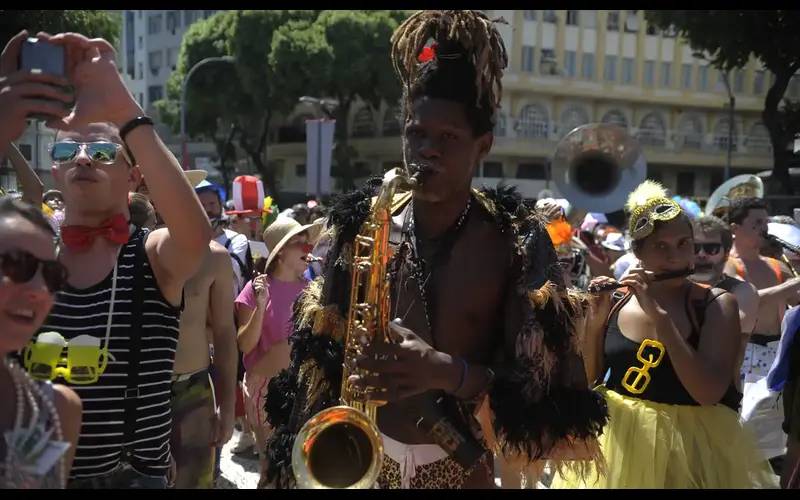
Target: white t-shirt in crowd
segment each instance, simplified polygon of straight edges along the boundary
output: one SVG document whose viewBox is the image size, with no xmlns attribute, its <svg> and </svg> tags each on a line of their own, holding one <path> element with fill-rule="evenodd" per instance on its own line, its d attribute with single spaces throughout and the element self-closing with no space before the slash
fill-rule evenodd
<svg viewBox="0 0 800 500">
<path fill-rule="evenodd" d="M 229 229 L 224 229 L 224 233 L 215 239 L 216 242 L 226 247 L 230 255 L 234 254 L 240 259 L 243 264 L 247 265 L 247 251 L 249 244 L 246 236 Z M 231 262 L 235 277 L 234 287 L 236 296 L 244 287 L 245 283 L 240 266 L 231 255 Z M 226 244 L 230 241 L 229 245 Z"/>
</svg>

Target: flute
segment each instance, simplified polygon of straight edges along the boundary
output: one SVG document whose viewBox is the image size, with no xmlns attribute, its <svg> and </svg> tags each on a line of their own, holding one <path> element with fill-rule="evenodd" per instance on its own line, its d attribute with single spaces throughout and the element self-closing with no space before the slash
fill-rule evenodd
<svg viewBox="0 0 800 500">
<path fill-rule="evenodd" d="M 678 270 L 665 273 L 657 274 L 653 277 L 652 281 L 654 282 L 689 276 L 693 273 L 693 269 L 687 268 L 686 269 Z M 590 286 L 589 285 L 588 292 L 595 293 L 614 290 L 626 286 L 618 282 L 614 283 L 607 283 L 602 285 Z"/>
</svg>

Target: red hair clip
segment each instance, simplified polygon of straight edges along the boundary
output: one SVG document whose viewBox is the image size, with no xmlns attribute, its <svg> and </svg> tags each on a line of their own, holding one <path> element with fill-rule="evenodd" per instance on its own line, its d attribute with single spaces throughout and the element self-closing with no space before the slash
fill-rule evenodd
<svg viewBox="0 0 800 500">
<path fill-rule="evenodd" d="M 436 49 L 439 45 L 435 42 L 429 46 L 424 47 L 418 57 L 418 61 L 421 63 L 424 63 L 433 59 L 436 55 Z"/>
</svg>

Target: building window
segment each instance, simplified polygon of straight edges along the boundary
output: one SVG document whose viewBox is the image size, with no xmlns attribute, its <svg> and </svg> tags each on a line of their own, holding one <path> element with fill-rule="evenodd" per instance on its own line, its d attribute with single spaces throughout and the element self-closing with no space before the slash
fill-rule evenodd
<svg viewBox="0 0 800 500">
<path fill-rule="evenodd" d="M 156 51 L 151 51 L 148 55 L 149 68 L 153 76 L 156 76 L 160 70 L 160 69 L 163 64 L 163 52 L 160 50 Z"/>
<path fill-rule="evenodd" d="M 306 165 L 304 164 L 297 164 L 295 167 L 295 176 L 298 177 L 306 177 L 307 173 L 306 172 Z"/>
<path fill-rule="evenodd" d="M 616 81 L 616 70 L 617 56 L 609 55 L 605 55 L 604 72 L 604 79 L 607 81 Z"/>
<path fill-rule="evenodd" d="M 142 9 L 141 11 L 140 9 L 138 12 L 138 18 L 141 19 L 142 19 L 143 13 Z"/>
<path fill-rule="evenodd" d="M 166 18 L 166 29 L 174 35 L 180 23 L 180 11 L 170 10 L 172 11 L 167 11 Z"/>
<path fill-rule="evenodd" d="M 656 113 L 648 113 L 642 120 L 637 134 L 637 138 L 641 144 L 653 146 L 663 146 L 665 143 L 665 136 L 666 128 L 662 117 Z"/>
<path fill-rule="evenodd" d="M 764 70 L 759 70 L 755 72 L 754 79 L 754 94 L 762 94 L 764 90 L 765 74 Z"/>
<path fill-rule="evenodd" d="M 681 67 L 681 85 L 683 89 L 690 89 L 692 86 L 692 65 L 683 63 Z"/>
<path fill-rule="evenodd" d="M 564 70 L 565 76 L 570 77 L 575 77 L 577 73 L 576 74 L 577 59 L 577 55 L 575 51 L 564 51 Z"/>
<path fill-rule="evenodd" d="M 525 138 L 547 138 L 549 133 L 549 117 L 545 108 L 539 105 L 532 104 L 525 106 L 522 110 L 516 127 L 518 136 Z"/>
<path fill-rule="evenodd" d="M 706 64 L 702 66 L 699 66 L 698 79 L 698 90 L 703 91 L 708 90 L 708 84 L 709 86 L 708 78 L 709 68 Z"/>
<path fill-rule="evenodd" d="M 729 138 L 730 120 L 726 117 L 719 120 L 715 126 L 714 131 L 713 143 L 716 149 L 723 151 L 727 151 L 729 142 Z M 736 151 L 737 139 L 736 129 L 734 126 L 731 132 L 731 147 L 732 151 Z"/>
<path fill-rule="evenodd" d="M 542 15 L 544 23 L 557 23 L 557 17 L 555 11 L 556 10 L 543 10 L 543 15 Z"/>
<path fill-rule="evenodd" d="M 661 67 L 661 86 L 665 88 L 671 87 L 671 62 L 662 62 Z"/>
<path fill-rule="evenodd" d="M 524 72 L 534 72 L 534 47 L 530 46 L 522 46 L 522 53 L 521 70 Z"/>
<path fill-rule="evenodd" d="M 606 112 L 600 121 L 604 123 L 614 124 L 627 129 L 628 123 L 624 113 L 618 110 L 611 110 Z"/>
<path fill-rule="evenodd" d="M 144 63 L 140 62 L 138 64 L 138 79 L 140 80 L 144 78 L 143 71 L 143 64 Z"/>
<path fill-rule="evenodd" d="M 138 49 L 141 50 L 143 49 L 143 36 L 138 36 Z"/>
<path fill-rule="evenodd" d="M 632 84 L 634 80 L 634 66 L 635 62 L 633 58 L 623 58 L 622 63 L 622 84 Z"/>
<path fill-rule="evenodd" d="M 543 180 L 547 180 L 546 167 L 544 164 L 534 163 L 521 163 L 518 165 L 516 178 L 520 179 Z"/>
<path fill-rule="evenodd" d="M 772 153 L 772 148 L 768 130 L 762 122 L 757 122 L 752 126 L 748 135 L 746 138 L 746 143 L 748 150 L 753 152 L 768 153 Z"/>
<path fill-rule="evenodd" d="M 526 20 L 532 20 L 530 21 L 536 20 L 536 11 L 534 10 L 524 10 L 523 12 L 525 21 Z"/>
<path fill-rule="evenodd" d="M 548 75 L 557 75 L 557 61 L 555 57 L 555 53 L 554 49 L 542 49 L 540 57 L 540 73 Z"/>
<path fill-rule="evenodd" d="M 638 32 L 639 28 L 638 10 L 628 10 L 625 21 L 625 32 L 632 33 Z"/>
<path fill-rule="evenodd" d="M 163 87 L 159 85 L 153 86 L 148 86 L 148 101 L 150 105 L 157 101 L 161 100 L 163 97 Z"/>
<path fill-rule="evenodd" d="M 582 107 L 572 106 L 567 109 L 561 114 L 560 121 L 558 126 L 559 132 L 562 137 L 574 129 L 589 122 L 588 114 Z"/>
<path fill-rule="evenodd" d="M 583 24 L 583 27 L 587 29 L 595 29 L 597 22 L 597 10 L 585 10 L 580 12 L 580 18 Z"/>
<path fill-rule="evenodd" d="M 733 83 L 733 87 L 734 92 L 738 93 L 742 93 L 744 89 L 744 71 L 740 69 L 741 70 L 735 70 L 734 73 Z"/>
<path fill-rule="evenodd" d="M 352 137 L 373 137 L 375 134 L 375 127 L 372 110 L 367 106 L 363 106 L 356 114 L 353 121 L 353 128 Z"/>
<path fill-rule="evenodd" d="M 643 78 L 645 86 L 653 86 L 654 82 L 655 62 L 653 61 L 645 61 L 644 66 L 644 74 Z"/>
<path fill-rule="evenodd" d="M 582 56 L 582 78 L 589 80 L 594 80 L 594 53 L 584 53 Z"/>
<path fill-rule="evenodd" d="M 620 15 L 619 11 L 609 11 L 607 17 L 607 24 L 606 29 L 609 31 L 619 31 L 619 15 Z"/>
<path fill-rule="evenodd" d="M 496 122 L 494 128 L 493 134 L 498 137 L 505 137 L 506 133 L 506 117 L 505 113 L 501 112 L 497 114 Z"/>
<path fill-rule="evenodd" d="M 697 149 L 701 148 L 703 137 L 702 123 L 699 117 L 695 115 L 685 115 L 680 121 L 678 133 L 679 140 L 683 148 Z"/>
<path fill-rule="evenodd" d="M 577 10 L 567 10 L 566 20 L 566 24 L 569 25 L 579 26 L 579 11 Z"/>
<path fill-rule="evenodd" d="M 401 115 L 400 110 L 396 105 L 387 109 L 384 115 L 384 118 L 382 126 L 382 132 L 383 136 L 399 136 L 401 129 Z"/>
<path fill-rule="evenodd" d="M 26 144 L 20 143 L 19 145 L 18 143 L 18 148 L 23 157 L 28 161 L 32 161 L 32 147 L 30 144 Z"/>
<path fill-rule="evenodd" d="M 694 196 L 694 186 L 695 176 L 694 172 L 677 172 L 677 194 L 680 196 Z"/>
<path fill-rule="evenodd" d="M 483 177 L 502 178 L 503 174 L 502 163 L 499 162 L 487 161 L 483 163 Z"/>
<path fill-rule="evenodd" d="M 172 47 L 174 48 L 167 48 L 167 64 L 173 72 L 176 68 L 177 60 L 178 48 Z"/>
<path fill-rule="evenodd" d="M 184 11 L 184 26 L 188 26 L 192 24 L 194 20 L 194 11 L 192 10 L 188 10 Z"/>
<path fill-rule="evenodd" d="M 163 14 L 155 14 L 148 17 L 148 34 L 156 34 L 161 32 L 163 21 Z"/>
</svg>

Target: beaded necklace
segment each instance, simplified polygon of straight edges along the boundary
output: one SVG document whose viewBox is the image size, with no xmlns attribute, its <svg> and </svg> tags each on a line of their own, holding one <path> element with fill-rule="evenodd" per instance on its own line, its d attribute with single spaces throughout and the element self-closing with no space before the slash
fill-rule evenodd
<svg viewBox="0 0 800 500">
<path fill-rule="evenodd" d="M 433 346 L 435 348 L 435 339 L 433 334 L 432 311 L 430 305 L 433 300 L 433 292 L 430 280 L 434 270 L 446 261 L 468 217 L 472 204 L 472 195 L 470 194 L 465 207 L 454 224 L 439 238 L 439 245 L 433 253 L 430 263 L 426 262 L 419 249 L 421 245 L 415 230 L 415 221 L 412 199 L 406 214 L 406 220 L 404 224 L 403 235 L 404 240 L 409 241 L 410 255 L 407 260 L 411 265 L 411 272 L 417 284 Z"/>
<path fill-rule="evenodd" d="M 28 376 L 26 372 L 15 362 L 7 357 L 3 358 L 3 366 L 10 375 L 12 380 L 16 399 L 16 414 L 10 440 L 6 439 L 6 455 L 2 468 L 5 488 L 38 488 L 54 480 L 55 487 L 64 489 L 66 485 L 66 466 L 63 454 L 58 460 L 53 477 L 40 478 L 22 469 L 28 462 L 30 457 L 43 450 L 51 440 L 63 441 L 62 426 L 55 406 L 51 398 L 43 392 L 40 386 Z M 24 417 L 26 406 L 30 408 L 30 419 L 26 423 Z"/>
</svg>

